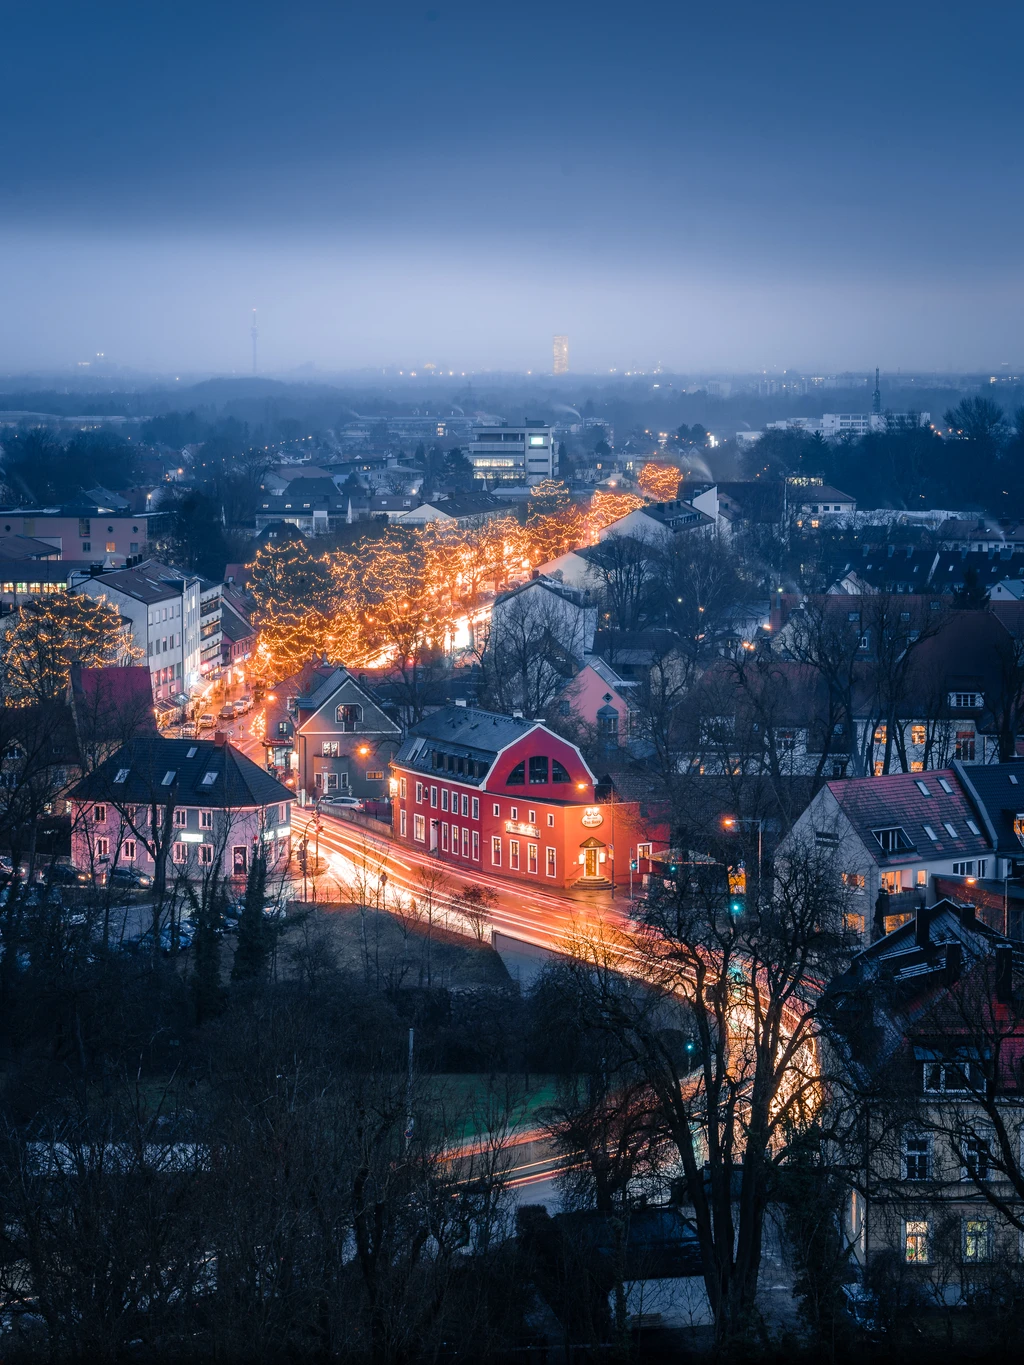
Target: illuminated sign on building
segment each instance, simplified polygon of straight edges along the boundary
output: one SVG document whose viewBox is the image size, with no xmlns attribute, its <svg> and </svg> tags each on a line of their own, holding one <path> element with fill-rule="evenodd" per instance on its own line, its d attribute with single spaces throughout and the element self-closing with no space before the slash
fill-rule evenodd
<svg viewBox="0 0 1024 1365">
<path fill-rule="evenodd" d="M 603 824 L 603 817 L 599 807 L 586 807 L 581 818 L 583 826 L 589 828 L 594 828 Z"/>
<path fill-rule="evenodd" d="M 521 835 L 527 837 L 535 838 L 539 837 L 539 830 L 537 826 L 525 822 L 509 821 L 505 821 L 505 831 L 510 834 Z"/>
</svg>

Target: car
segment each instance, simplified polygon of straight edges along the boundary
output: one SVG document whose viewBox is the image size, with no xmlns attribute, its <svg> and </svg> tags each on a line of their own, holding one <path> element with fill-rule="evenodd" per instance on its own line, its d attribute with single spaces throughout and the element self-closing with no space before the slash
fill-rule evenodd
<svg viewBox="0 0 1024 1365">
<path fill-rule="evenodd" d="M 227 701 L 222 707 L 219 713 L 219 719 L 232 719 L 235 714 L 235 704 Z"/>
<path fill-rule="evenodd" d="M 68 864 L 58 863 L 53 863 L 45 870 L 41 879 L 44 883 L 52 885 L 79 885 L 88 884 L 91 879 L 87 871 L 75 868 Z"/>
<path fill-rule="evenodd" d="M 244 695 L 233 702 L 236 714 L 244 714 L 251 710 L 253 706 L 253 698 L 249 695 Z"/>
<path fill-rule="evenodd" d="M 152 887 L 152 877 L 136 868 L 129 866 L 117 866 L 112 868 L 107 875 L 108 885 L 146 889 Z"/>
<path fill-rule="evenodd" d="M 359 799 L 347 793 L 339 792 L 330 792 L 321 797 L 319 804 L 325 807 L 330 806 L 354 809 L 360 807 L 362 803 Z"/>
<path fill-rule="evenodd" d="M 216 728 L 216 718 L 212 712 L 207 712 L 201 714 L 198 718 L 196 724 L 199 730 Z"/>
</svg>

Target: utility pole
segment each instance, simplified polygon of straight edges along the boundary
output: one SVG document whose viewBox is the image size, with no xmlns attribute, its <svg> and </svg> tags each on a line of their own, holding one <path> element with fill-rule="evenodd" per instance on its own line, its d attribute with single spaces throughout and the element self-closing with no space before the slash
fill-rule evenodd
<svg viewBox="0 0 1024 1365">
<path fill-rule="evenodd" d="M 252 372 L 254 376 L 257 374 L 257 346 L 258 338 L 257 315 L 255 307 L 252 311 L 252 325 L 250 329 L 250 334 L 252 342 Z"/>
<path fill-rule="evenodd" d="M 410 1027 L 408 1031 L 408 1049 L 406 1095 L 406 1124 L 404 1132 L 404 1146 L 407 1154 L 414 1132 L 414 1117 L 412 1111 L 414 1052 L 414 1028 Z"/>
</svg>

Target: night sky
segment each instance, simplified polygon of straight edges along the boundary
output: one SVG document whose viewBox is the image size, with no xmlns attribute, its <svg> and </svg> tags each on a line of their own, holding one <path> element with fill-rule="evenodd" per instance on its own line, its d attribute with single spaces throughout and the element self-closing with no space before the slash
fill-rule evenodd
<svg viewBox="0 0 1024 1365">
<path fill-rule="evenodd" d="M 574 3 L 275 3 L 34 3 L 2 4 L 0 366 L 9 371 L 72 365 L 101 351 L 116 364 L 173 372 L 248 369 L 250 309 L 259 308 L 262 369 L 279 374 L 308 361 L 326 370 L 382 365 L 548 369 L 552 332 L 568 332 L 574 370 L 663 366 L 699 372 L 777 368 L 985 368 L 1021 364 L 1022 88 L 1019 73 L 1024 12 L 1019 5 Z"/>
</svg>

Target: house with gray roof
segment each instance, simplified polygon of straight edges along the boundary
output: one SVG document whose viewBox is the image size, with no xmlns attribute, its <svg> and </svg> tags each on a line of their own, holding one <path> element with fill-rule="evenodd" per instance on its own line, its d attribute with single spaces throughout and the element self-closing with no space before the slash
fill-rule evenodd
<svg viewBox="0 0 1024 1365">
<path fill-rule="evenodd" d="M 836 874 L 849 896 L 847 928 L 868 938 L 892 931 L 937 898 L 936 878 L 955 877 L 969 885 L 994 873 L 997 851 L 989 823 L 978 806 L 961 763 L 947 769 L 830 781 L 817 793 L 780 846 L 778 856 L 784 860 L 788 850 L 817 848 L 832 854 Z"/>
<path fill-rule="evenodd" d="M 161 868 L 167 878 L 200 879 L 219 874 L 226 878 L 246 878 L 256 853 L 262 850 L 270 870 L 284 870 L 290 857 L 292 791 L 220 737 L 212 741 L 139 737 L 120 748 L 73 788 L 69 800 L 72 818 L 72 860 L 75 867 L 102 879 L 115 867 L 126 867 L 155 878 Z"/>
<path fill-rule="evenodd" d="M 268 766 L 278 770 L 311 800 L 345 793 L 362 799 L 381 800 L 387 799 L 389 767 L 401 740 L 401 727 L 385 710 L 373 690 L 342 667 L 311 662 L 298 673 L 276 684 L 267 695 L 265 742 Z"/>
</svg>

